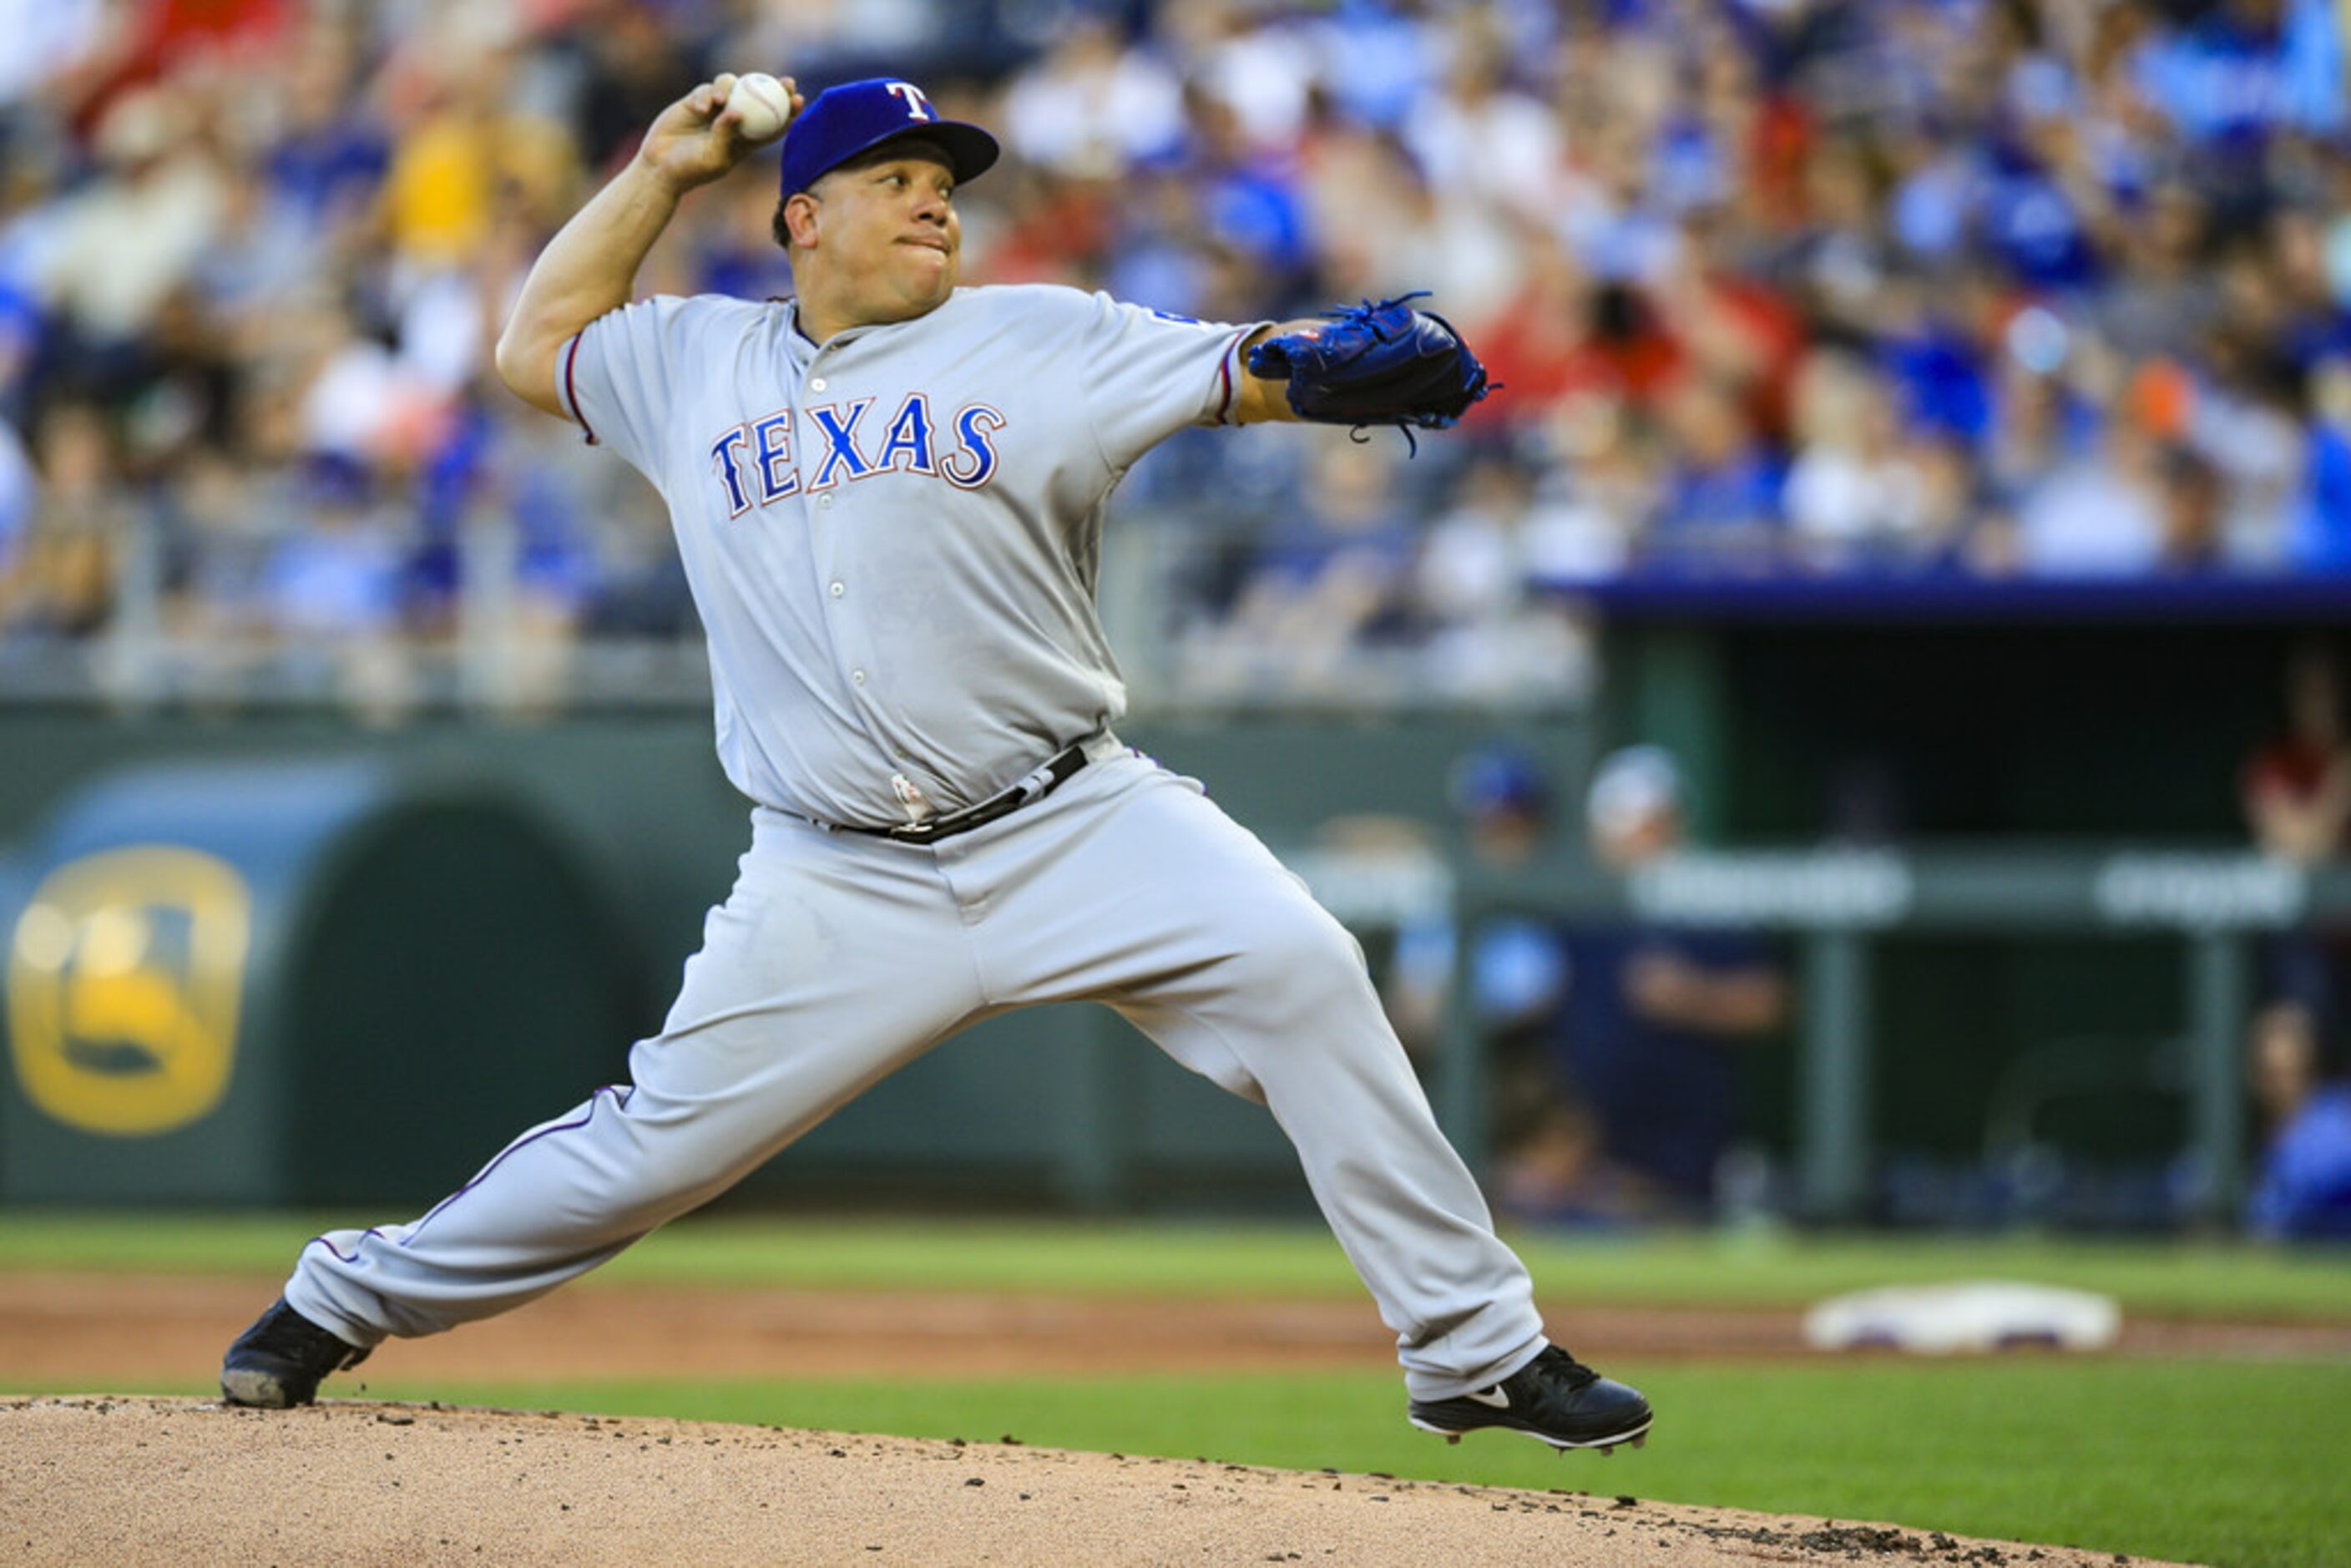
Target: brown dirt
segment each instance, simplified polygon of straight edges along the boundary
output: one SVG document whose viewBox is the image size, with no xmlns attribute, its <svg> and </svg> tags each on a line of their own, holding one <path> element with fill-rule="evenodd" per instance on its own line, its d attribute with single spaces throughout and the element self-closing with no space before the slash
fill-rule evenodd
<svg viewBox="0 0 2351 1568">
<path fill-rule="evenodd" d="M 2083 1567 L 2112 1555 L 1969 1541 L 1888 1527 L 1546 1493 L 1063 1452 L 656 1421 L 396 1406 L 338 1400 L 313 1410 L 263 1414 L 187 1400 L 93 1396 L 0 1402 L 0 1559 L 35 1563 L 1216 1563 L 1664 1564 L 1860 1563 Z M 1350 1301 L 1146 1300 L 646 1287 L 591 1282 L 449 1336 L 394 1343 L 329 1391 L 361 1392 L 368 1374 L 425 1381 L 952 1374 L 968 1376 L 1393 1366 L 1392 1343 L 1367 1303 Z M 276 1292 L 272 1279 L 0 1273 L 0 1386 L 207 1377 L 225 1344 Z M 1794 1312 L 1677 1309 L 1557 1311 L 1549 1316 L 1565 1340 L 1604 1366 L 1673 1357 L 1805 1357 Z M 2305 1356 L 2351 1354 L 2351 1327 L 2139 1320 L 2127 1324 L 2120 1354 Z"/>
<path fill-rule="evenodd" d="M 365 1369 L 403 1380 L 516 1381 L 589 1378 L 960 1375 L 1006 1376 L 1193 1371 L 1293 1371 L 1393 1365 L 1393 1342 L 1366 1301 L 1092 1300 L 1057 1296 L 674 1289 L 588 1283 L 447 1336 L 391 1343 Z M 0 1385 L 204 1376 L 226 1343 L 276 1294 L 276 1280 L 110 1275 L 0 1275 Z M 1794 1312 L 1680 1309 L 1563 1309 L 1555 1304 L 1547 1316 L 1563 1341 L 1602 1367 L 1663 1358 L 1806 1357 Z M 2250 1357 L 2351 1355 L 2351 1325 L 2130 1321 L 2120 1354 Z"/>
<path fill-rule="evenodd" d="M 1689 1568 L 1767 1562 L 2081 1568 L 2140 1558 L 1967 1540 L 1894 1527 L 1672 1506 L 1604 1494 L 1525 1491 L 1218 1464 L 667 1421 L 344 1403 L 290 1412 L 246 1412 L 193 1400 L 82 1396 L 0 1401 L 0 1553 L 29 1564 L 236 1563 L 887 1563 L 1122 1564 L 1125 1563 L 1544 1564 L 1553 1568 Z"/>
</svg>

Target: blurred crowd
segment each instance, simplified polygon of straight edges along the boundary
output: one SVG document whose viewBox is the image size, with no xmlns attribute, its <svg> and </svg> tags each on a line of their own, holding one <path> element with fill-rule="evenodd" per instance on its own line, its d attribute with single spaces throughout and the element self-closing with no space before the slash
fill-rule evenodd
<svg viewBox="0 0 2351 1568">
<path fill-rule="evenodd" d="M 1504 388 L 1415 458 L 1392 433 L 1196 432 L 1155 453 L 1123 491 L 1143 626 L 1116 629 L 1176 696 L 1382 689 L 1468 700 L 1567 700 L 1589 679 L 1578 593 L 1625 579 L 2273 577 L 2351 571 L 2351 125 L 2335 0 L 13 0 L 0 29 L 0 654 L 110 638 L 221 673 L 290 658 L 396 703 L 403 651 L 494 641 L 512 672 L 583 639 L 690 637 L 693 615 L 651 492 L 496 386 L 486 351 L 532 256 L 676 95 L 720 68 L 790 72 L 808 89 L 881 70 L 921 78 L 946 111 L 998 129 L 1006 162 L 963 193 L 968 281 L 1059 280 L 1207 319 L 1269 319 L 1424 287 Z M 643 291 L 785 294 L 770 153 L 691 201 L 640 279 Z"/>
</svg>

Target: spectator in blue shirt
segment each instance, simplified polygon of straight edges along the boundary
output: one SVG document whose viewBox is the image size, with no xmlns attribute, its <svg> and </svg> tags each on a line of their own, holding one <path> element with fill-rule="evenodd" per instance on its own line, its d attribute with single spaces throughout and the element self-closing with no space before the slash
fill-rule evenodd
<svg viewBox="0 0 2351 1568">
<path fill-rule="evenodd" d="M 1664 497 L 1647 542 L 1646 563 L 1652 570 L 1756 574 L 1778 565 L 1782 553 L 1780 469 L 1730 390 L 1709 378 L 1695 374 L 1677 387 L 1661 410 L 1675 456 L 1665 476 Z"/>
<path fill-rule="evenodd" d="M 2351 1084 L 2325 1075 L 2322 1043 L 2314 1015 L 2304 1005 L 2290 1002 L 2273 1005 L 2255 1019 L 2251 1044 L 2251 1077 L 2267 1136 L 2257 1184 L 2248 1206 L 2247 1223 L 2252 1233 L 2274 1239 L 2351 1239 Z"/>
<path fill-rule="evenodd" d="M 2305 573 L 2351 574 L 2351 358 L 2329 358 L 2314 366 L 2307 379 L 2313 414 L 2307 455 L 2308 470 L 2302 507 L 2287 545 L 2293 563 Z"/>
<path fill-rule="evenodd" d="M 2344 118 L 2340 44 L 2325 0 L 2224 0 L 2187 28 L 2160 37 L 2145 50 L 2138 63 L 2145 94 L 2191 142 L 2226 147 L 2259 142 L 2283 127 L 2324 131 L 2339 128 Z"/>
<path fill-rule="evenodd" d="M 23 551 L 36 508 L 38 488 L 32 465 L 14 427 L 0 419 L 0 580 L 5 580 Z"/>
</svg>

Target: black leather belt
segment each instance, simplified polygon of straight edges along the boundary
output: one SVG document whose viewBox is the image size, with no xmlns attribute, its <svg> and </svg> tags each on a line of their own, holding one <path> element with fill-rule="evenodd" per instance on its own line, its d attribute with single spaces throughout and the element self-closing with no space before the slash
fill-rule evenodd
<svg viewBox="0 0 2351 1568">
<path fill-rule="evenodd" d="M 974 805 L 922 821 L 883 828 L 841 824 L 838 830 L 920 844 L 929 843 L 981 827 L 1044 798 L 1088 764 L 1087 742 L 1081 741 L 1069 747 L 1002 792 Z"/>
</svg>

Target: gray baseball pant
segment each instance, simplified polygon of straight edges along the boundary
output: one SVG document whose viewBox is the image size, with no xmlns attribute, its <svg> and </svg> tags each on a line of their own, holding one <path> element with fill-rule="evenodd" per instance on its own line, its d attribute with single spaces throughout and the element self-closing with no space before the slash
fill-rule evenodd
<svg viewBox="0 0 2351 1568">
<path fill-rule="evenodd" d="M 1198 784 L 1123 751 L 1083 769 L 1049 797 L 987 826 L 925 847 L 827 829 L 760 807 L 732 894 L 713 911 L 662 1032 L 633 1046 L 631 1078 L 514 1141 L 466 1185 L 412 1224 L 326 1234 L 306 1246 L 284 1293 L 295 1311 L 355 1345 L 432 1333 L 517 1307 L 607 1260 L 661 1224 L 716 1197 L 881 1078 L 977 1019 L 1026 1004 L 1090 998 L 1110 1003 L 1184 1066 L 1270 1108 L 1296 1148 L 1315 1199 L 1393 1331 L 1412 1396 L 1437 1400 L 1493 1384 L 1545 1344 L 1524 1266 L 1495 1235 L 1482 1194 L 1443 1135 L 1372 988 L 1356 943 L 1253 836 L 1206 799 Z"/>
</svg>

